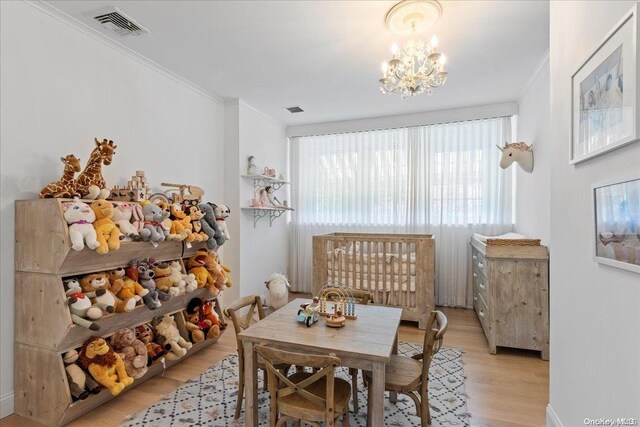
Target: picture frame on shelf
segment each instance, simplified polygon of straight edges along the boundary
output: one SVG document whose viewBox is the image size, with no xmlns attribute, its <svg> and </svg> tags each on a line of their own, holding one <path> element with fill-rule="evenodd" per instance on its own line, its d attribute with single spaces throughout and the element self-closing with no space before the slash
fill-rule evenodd
<svg viewBox="0 0 640 427">
<path fill-rule="evenodd" d="M 635 272 L 640 274 L 640 174 L 631 177 L 598 183 L 592 186 L 592 201 L 594 232 L 592 237 L 594 256 L 594 260 L 599 263 Z"/>
<path fill-rule="evenodd" d="M 638 42 L 638 4 L 634 5 L 614 27 L 571 77 L 572 91 L 571 107 L 572 117 L 572 132 L 570 152 L 570 164 L 576 164 L 636 141 L 640 138 L 640 120 L 638 106 L 640 97 L 638 71 L 639 67 Z"/>
</svg>

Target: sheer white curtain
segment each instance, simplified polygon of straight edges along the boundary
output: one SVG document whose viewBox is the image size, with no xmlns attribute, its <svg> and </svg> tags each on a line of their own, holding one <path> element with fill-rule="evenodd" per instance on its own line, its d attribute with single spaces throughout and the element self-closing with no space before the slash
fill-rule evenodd
<svg viewBox="0 0 640 427">
<path fill-rule="evenodd" d="M 469 238 L 472 233 L 495 234 L 512 231 L 512 171 L 499 169 L 499 152 L 495 146 L 511 139 L 511 118 L 490 119 L 387 130 L 293 138 L 291 144 L 292 204 L 296 209 L 292 216 L 290 265 L 294 290 L 310 292 L 312 280 L 312 235 L 340 231 L 407 233 L 432 233 L 436 239 L 436 304 L 451 306 L 472 306 L 471 284 L 468 275 Z"/>
</svg>

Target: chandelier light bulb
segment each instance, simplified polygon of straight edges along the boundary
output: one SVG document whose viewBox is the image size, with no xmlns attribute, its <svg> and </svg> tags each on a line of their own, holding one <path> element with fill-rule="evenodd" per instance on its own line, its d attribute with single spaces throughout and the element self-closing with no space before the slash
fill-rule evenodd
<svg viewBox="0 0 640 427">
<path fill-rule="evenodd" d="M 431 40 L 431 47 L 435 49 L 436 48 L 438 44 L 438 40 L 436 36 L 434 35 Z"/>
<path fill-rule="evenodd" d="M 398 53 L 398 47 L 397 43 L 394 42 L 391 47 L 391 51 L 394 56 Z"/>
<path fill-rule="evenodd" d="M 386 77 L 387 75 L 389 65 L 388 64 L 385 60 L 382 64 L 381 69 L 382 67 L 383 76 Z"/>
<path fill-rule="evenodd" d="M 443 53 L 440 57 L 439 61 L 441 65 L 445 65 L 446 63 L 446 57 Z"/>
</svg>

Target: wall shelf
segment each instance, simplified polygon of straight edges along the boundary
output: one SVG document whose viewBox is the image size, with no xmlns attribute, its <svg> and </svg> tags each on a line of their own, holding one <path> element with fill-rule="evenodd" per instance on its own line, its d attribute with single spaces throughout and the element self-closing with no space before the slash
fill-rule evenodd
<svg viewBox="0 0 640 427">
<path fill-rule="evenodd" d="M 277 208 L 255 207 L 242 207 L 242 210 L 253 211 L 254 223 L 254 228 L 255 228 L 259 220 L 264 217 L 269 216 L 269 222 L 271 228 L 273 221 L 281 216 L 288 211 L 292 211 L 295 209 L 287 208 Z"/>
<path fill-rule="evenodd" d="M 257 224 L 262 218 L 269 217 L 269 227 L 271 227 L 274 220 L 278 218 L 288 211 L 294 211 L 294 209 L 289 207 L 242 207 L 243 211 L 252 212 L 254 223 L 254 228 L 256 228 Z M 241 175 L 242 178 L 253 180 L 253 195 L 254 199 L 259 197 L 260 190 L 268 186 L 270 186 L 276 191 L 286 184 L 290 184 L 288 181 L 279 179 L 265 175 Z"/>
</svg>

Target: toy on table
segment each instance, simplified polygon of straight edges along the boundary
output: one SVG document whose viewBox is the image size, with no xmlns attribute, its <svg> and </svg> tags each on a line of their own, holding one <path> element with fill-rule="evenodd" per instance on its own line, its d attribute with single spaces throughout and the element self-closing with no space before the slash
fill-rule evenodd
<svg viewBox="0 0 640 427">
<path fill-rule="evenodd" d="M 155 342 L 155 331 L 153 327 L 149 324 L 138 325 L 135 329 L 136 338 L 145 344 L 147 351 L 147 365 L 150 366 L 154 361 L 162 358 L 165 354 L 165 349 L 161 346 Z"/>
<path fill-rule="evenodd" d="M 335 315 L 338 310 L 344 318 L 353 320 L 357 319 L 356 304 L 357 300 L 350 289 L 342 283 L 334 281 L 328 281 L 318 292 L 320 307 L 320 315 L 328 317 Z"/>
<path fill-rule="evenodd" d="M 75 174 L 81 170 L 80 159 L 78 159 L 73 155 L 69 155 L 60 158 L 64 165 L 62 177 L 57 181 L 51 183 L 44 187 L 40 192 L 40 198 L 71 198 L 76 196 L 76 182 L 74 178 Z"/>
<path fill-rule="evenodd" d="M 111 191 L 110 199 L 119 201 L 132 202 L 140 202 L 146 199 L 150 196 L 150 189 L 144 171 L 136 171 L 135 175 L 128 181 L 126 185 L 122 187 L 114 186 Z"/>
<path fill-rule="evenodd" d="M 155 327 L 157 335 L 156 339 L 158 343 L 165 347 L 167 351 L 166 355 L 167 359 L 174 360 L 178 359 L 185 355 L 188 349 L 192 348 L 192 343 L 185 340 L 180 334 L 173 316 L 168 315 L 164 315 L 160 321 L 156 323 Z"/>
<path fill-rule="evenodd" d="M 109 252 L 109 250 L 118 250 L 120 247 L 120 231 L 111 218 L 114 212 L 114 208 L 112 203 L 103 199 L 98 199 L 91 204 L 91 209 L 95 212 L 96 219 L 93 225 L 96 230 L 97 240 L 100 244 L 98 248 L 96 248 L 96 253 L 105 254 Z"/>
<path fill-rule="evenodd" d="M 81 250 L 85 247 L 85 243 L 88 248 L 94 250 L 100 247 L 100 243 L 97 237 L 97 232 L 94 227 L 94 223 L 96 219 L 96 214 L 90 206 L 76 198 L 71 202 L 63 202 L 62 205 L 64 218 L 68 225 L 69 236 L 73 250 Z"/>
<path fill-rule="evenodd" d="M 326 322 L 326 326 L 336 328 L 340 328 L 344 326 L 345 326 L 345 322 L 346 320 L 342 313 L 343 312 L 338 309 L 337 305 L 334 305 L 334 313 L 327 316 Z"/>
<path fill-rule="evenodd" d="M 81 366 L 89 372 L 96 381 L 107 388 L 113 396 L 120 394 L 125 387 L 132 384 L 134 380 L 127 374 L 124 363 L 120 357 L 108 344 L 102 337 L 90 337 L 85 342 L 80 353 L 79 359 Z"/>
<path fill-rule="evenodd" d="M 318 321 L 319 317 L 319 301 L 318 297 L 314 297 L 312 303 L 305 304 L 301 304 L 301 309 L 299 309 L 296 319 L 298 322 L 306 324 L 307 327 L 309 327 L 313 324 Z"/>
<path fill-rule="evenodd" d="M 85 373 L 76 362 L 79 360 L 79 354 L 75 349 L 67 351 L 63 356 L 63 360 L 64 364 L 70 391 L 74 400 L 85 400 L 90 394 L 96 394 L 100 392 L 101 386 L 91 377 L 86 375 Z"/>
<path fill-rule="evenodd" d="M 115 310 L 113 306 L 106 306 L 102 307 L 98 304 L 93 302 L 91 298 L 104 295 L 107 291 L 102 288 L 93 292 L 84 293 L 78 280 L 76 278 L 65 280 L 64 283 L 66 289 L 65 293 L 67 297 L 67 301 L 73 322 L 78 325 L 94 331 L 100 330 L 100 325 L 93 321 L 102 318 L 104 313 L 111 313 Z"/>
<path fill-rule="evenodd" d="M 147 347 L 143 342 L 136 338 L 136 333 L 134 327 L 129 327 L 118 330 L 114 333 L 110 340 L 111 345 L 114 351 L 120 356 L 124 363 L 127 374 L 134 379 L 138 379 L 145 375 L 148 369 L 148 358 Z"/>
<path fill-rule="evenodd" d="M 212 250 L 216 250 L 225 243 L 224 233 L 223 233 L 216 219 L 213 203 L 202 203 L 198 206 L 204 215 L 201 219 L 201 225 L 204 232 L 210 237 L 206 240 L 207 248 Z"/>
<path fill-rule="evenodd" d="M 110 140 L 105 139 L 101 142 L 94 138 L 96 146 L 91 153 L 86 165 L 84 169 L 78 177 L 76 181 L 76 191 L 82 198 L 91 200 L 98 199 L 105 199 L 109 197 L 110 192 L 106 187 L 106 183 L 101 173 L 102 164 L 106 165 L 110 165 L 117 146 Z"/>
<path fill-rule="evenodd" d="M 82 277 L 80 281 L 81 288 L 84 293 L 87 294 L 94 292 L 96 296 L 91 298 L 91 301 L 102 308 L 103 310 L 108 311 L 110 306 L 114 308 L 117 313 L 132 311 L 136 305 L 136 299 L 132 298 L 120 299 L 112 292 L 110 282 L 107 273 L 92 273 Z M 105 293 L 97 292 L 104 289 Z"/>
</svg>

